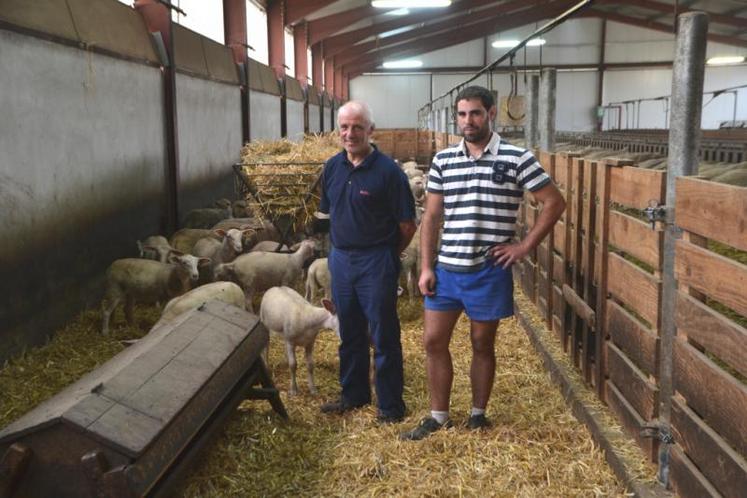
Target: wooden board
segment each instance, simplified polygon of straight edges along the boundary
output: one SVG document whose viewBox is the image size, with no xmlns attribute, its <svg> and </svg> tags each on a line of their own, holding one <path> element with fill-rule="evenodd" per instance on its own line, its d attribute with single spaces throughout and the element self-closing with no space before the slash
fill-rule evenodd
<svg viewBox="0 0 747 498">
<path fill-rule="evenodd" d="M 538 212 L 538 207 L 534 206 L 529 203 L 526 203 L 526 224 L 528 229 L 531 229 L 535 225 Z"/>
<path fill-rule="evenodd" d="M 664 172 L 650 170 L 629 166 L 610 168 L 610 201 L 638 209 L 642 209 L 648 206 L 650 200 L 655 200 L 662 204 L 665 197 L 665 189 L 666 181 Z"/>
<path fill-rule="evenodd" d="M 607 329 L 611 340 L 639 368 L 648 375 L 655 375 L 658 370 L 658 355 L 659 339 L 654 332 L 649 329 L 623 308 L 613 301 L 607 300 Z"/>
<path fill-rule="evenodd" d="M 675 440 L 706 478 L 725 496 L 744 496 L 747 491 L 747 461 L 733 450 L 721 437 L 681 401 L 674 397 L 672 407 L 672 418 L 671 423 Z"/>
<path fill-rule="evenodd" d="M 709 251 L 686 241 L 677 240 L 676 247 L 675 272 L 680 285 L 690 286 L 732 309 L 743 316 L 747 316 L 747 266 Z"/>
<path fill-rule="evenodd" d="M 677 225 L 684 229 L 735 247 L 740 250 L 747 251 L 747 194 L 747 188 L 728 185 L 685 177 L 676 178 L 676 201 L 675 208 Z"/>
<path fill-rule="evenodd" d="M 616 254 L 609 252 L 608 261 L 608 291 L 636 312 L 654 328 L 658 327 L 660 297 L 661 293 L 661 283 L 650 274 L 632 264 Z"/>
<path fill-rule="evenodd" d="M 535 302 L 536 296 L 536 266 L 531 262 L 525 260 L 523 264 L 523 273 L 522 271 L 523 279 L 523 289 L 525 294 L 531 302 Z"/>
<path fill-rule="evenodd" d="M 553 227 L 554 240 L 553 241 L 554 250 L 558 252 L 561 255 L 565 255 L 566 233 L 566 227 L 564 222 L 558 221 Z"/>
<path fill-rule="evenodd" d="M 556 284 L 560 284 L 563 282 L 564 272 L 564 267 L 563 258 L 555 253 L 553 256 L 554 260 L 553 269 L 553 280 Z"/>
<path fill-rule="evenodd" d="M 621 350 L 610 341 L 607 345 L 607 363 L 606 368 L 610 379 L 615 385 L 619 391 L 636 411 L 644 420 L 649 421 L 656 416 L 658 400 L 658 390 L 654 383 L 629 360 Z"/>
<path fill-rule="evenodd" d="M 640 446 L 648 457 L 653 460 L 653 453 L 654 447 L 652 438 L 643 438 L 640 433 L 645 424 L 645 422 L 635 410 L 625 399 L 613 382 L 607 379 L 606 384 L 607 402 L 610 408 L 624 428 L 626 433 Z"/>
<path fill-rule="evenodd" d="M 546 270 L 550 265 L 550 252 L 547 246 L 547 240 L 541 243 L 537 247 L 537 258 L 539 266 L 542 270 Z"/>
<path fill-rule="evenodd" d="M 707 480 L 683 452 L 679 446 L 673 445 L 671 449 L 670 472 L 673 489 L 678 497 L 683 498 L 722 498 L 722 496 Z"/>
<path fill-rule="evenodd" d="M 677 336 L 674 342 L 674 355 L 673 378 L 674 388 L 684 396 L 689 406 L 699 414 L 709 426 L 713 427 L 727 442 L 743 455 L 747 455 L 747 393 L 747 387 L 724 371 L 704 355 Z"/>
<path fill-rule="evenodd" d="M 675 322 L 678 329 L 678 334 L 683 334 L 688 336 L 708 351 L 727 363 L 741 374 L 747 377 L 747 330 L 695 299 L 680 291 L 677 297 L 675 316 Z"/>
<path fill-rule="evenodd" d="M 609 241 L 612 245 L 642 261 L 657 270 L 661 268 L 661 258 L 664 232 L 652 230 L 649 224 L 617 211 L 610 211 Z"/>
</svg>

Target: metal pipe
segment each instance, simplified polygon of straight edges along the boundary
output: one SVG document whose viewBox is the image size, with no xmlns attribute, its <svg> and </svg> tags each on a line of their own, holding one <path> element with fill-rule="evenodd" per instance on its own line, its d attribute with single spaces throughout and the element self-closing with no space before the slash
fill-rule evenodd
<svg viewBox="0 0 747 498">
<path fill-rule="evenodd" d="M 529 96 L 529 112 L 526 120 L 525 129 L 525 137 L 527 149 L 532 150 L 536 148 L 538 144 L 538 133 L 539 95 L 540 75 L 530 75 Z"/>
<path fill-rule="evenodd" d="M 671 123 L 668 146 L 669 151 L 666 192 L 666 221 L 664 235 L 662 303 L 661 319 L 660 392 L 659 408 L 660 436 L 669 437 L 673 388 L 673 347 L 676 330 L 674 319 L 677 284 L 674 273 L 675 245 L 677 240 L 681 238 L 683 232 L 674 224 L 675 186 L 677 177 L 693 175 L 697 172 L 698 160 L 708 24 L 708 15 L 702 12 L 690 12 L 679 15 L 672 83 Z M 669 456 L 670 444 L 662 441 L 659 450 L 659 482 L 667 487 L 669 483 Z"/>
<path fill-rule="evenodd" d="M 556 106 L 556 70 L 552 68 L 547 68 L 542 71 L 542 75 L 540 83 L 540 109 L 541 113 L 538 120 L 539 136 L 539 147 L 543 150 L 550 152 L 554 151 L 555 143 L 555 128 Z"/>
</svg>

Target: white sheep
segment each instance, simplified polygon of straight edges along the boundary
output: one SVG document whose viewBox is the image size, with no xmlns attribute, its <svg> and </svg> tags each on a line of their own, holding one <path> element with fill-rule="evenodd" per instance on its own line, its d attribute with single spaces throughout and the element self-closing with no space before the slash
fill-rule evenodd
<svg viewBox="0 0 747 498">
<path fill-rule="evenodd" d="M 230 282 L 213 282 L 197 287 L 182 295 L 171 299 L 166 305 L 159 320 L 156 325 L 166 324 L 175 321 L 178 316 L 190 310 L 198 307 L 210 300 L 217 300 L 245 309 L 245 297 L 243 292 L 237 284 Z"/>
<path fill-rule="evenodd" d="M 150 236 L 142 241 L 136 241 L 140 258 L 155 260 L 164 263 L 166 262 L 168 256 L 175 248 L 171 246 L 166 238 L 160 235 L 156 235 L 154 236 Z"/>
<path fill-rule="evenodd" d="M 205 237 L 216 237 L 212 229 L 205 229 L 183 228 L 173 234 L 170 239 L 170 245 L 178 251 L 185 253 L 191 253 L 197 241 Z"/>
<path fill-rule="evenodd" d="M 320 258 L 313 261 L 308 270 L 305 289 L 305 299 L 311 303 L 315 303 L 318 291 L 323 289 L 325 298 L 331 298 L 331 275 L 329 271 L 327 258 Z"/>
<path fill-rule="evenodd" d="M 422 205 L 424 203 L 426 194 L 426 183 L 424 177 L 420 175 L 409 179 L 410 188 L 411 190 L 416 204 Z"/>
<path fill-rule="evenodd" d="M 194 209 L 188 212 L 184 220 L 183 226 L 187 228 L 202 228 L 206 229 L 211 227 L 221 220 L 232 217 L 232 209 L 230 201 L 226 201 L 228 205 L 223 205 L 222 207 Z"/>
<path fill-rule="evenodd" d="M 166 301 L 174 297 L 185 293 L 191 288 L 190 283 L 199 279 L 198 266 L 211 263 L 209 259 L 181 253 L 174 250 L 168 257 L 168 263 L 136 258 L 128 258 L 115 260 L 107 271 L 105 296 L 102 302 L 102 335 L 108 335 L 109 323 L 111 315 L 121 301 L 125 300 L 125 314 L 128 324 L 133 325 L 133 306 L 135 301 L 147 304 Z"/>
<path fill-rule="evenodd" d="M 298 249 L 293 253 L 252 252 L 239 256 L 232 262 L 218 265 L 215 270 L 215 280 L 231 280 L 239 284 L 246 293 L 246 309 L 253 312 L 252 299 L 256 292 L 261 292 L 275 286 L 292 286 L 301 278 L 304 262 L 313 255 L 316 243 L 312 240 L 304 240 L 300 244 Z"/>
<path fill-rule="evenodd" d="M 296 363 L 295 348 L 299 346 L 304 347 L 309 389 L 312 394 L 318 394 L 314 381 L 313 349 L 317 335 L 323 329 L 332 329 L 339 335 L 339 323 L 333 303 L 327 299 L 322 300 L 323 307 L 316 307 L 310 304 L 294 290 L 288 287 L 273 287 L 264 294 L 260 309 L 260 319 L 268 330 L 281 335 L 285 342 L 290 374 L 290 385 L 289 394 L 294 395 L 298 393 L 296 378 Z"/>
<path fill-rule="evenodd" d="M 251 252 L 288 252 L 290 249 L 285 245 L 279 242 L 269 240 L 259 241 L 248 250 Z"/>
<path fill-rule="evenodd" d="M 242 254 L 244 237 L 250 238 L 256 231 L 249 229 L 245 230 L 231 229 L 227 230 L 217 229 L 212 231 L 214 235 L 222 239 L 217 241 L 214 237 L 205 237 L 197 241 L 191 252 L 194 255 L 198 257 L 210 258 L 212 262 L 211 267 L 211 273 L 218 264 L 232 262 L 241 252 Z"/>
<path fill-rule="evenodd" d="M 401 262 L 401 275 L 405 275 L 409 298 L 412 299 L 416 296 L 418 282 L 420 274 L 420 224 L 410 243 L 400 256 Z"/>
</svg>

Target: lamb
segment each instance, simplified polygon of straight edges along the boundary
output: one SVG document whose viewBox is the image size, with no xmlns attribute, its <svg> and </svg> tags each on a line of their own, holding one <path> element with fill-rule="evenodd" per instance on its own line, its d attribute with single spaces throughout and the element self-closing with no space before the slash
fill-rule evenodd
<svg viewBox="0 0 747 498">
<path fill-rule="evenodd" d="M 149 304 L 167 300 L 185 293 L 190 289 L 190 282 L 199 279 L 198 266 L 211 263 L 209 259 L 181 253 L 177 251 L 173 251 L 168 257 L 168 263 L 136 258 L 128 258 L 115 260 L 107 271 L 105 296 L 102 302 L 102 335 L 108 335 L 110 317 L 120 301 L 125 300 L 125 315 L 129 325 L 133 324 L 132 310 L 135 301 Z"/>
<path fill-rule="evenodd" d="M 174 322 L 181 314 L 197 307 L 210 300 L 217 300 L 245 309 L 245 297 L 243 292 L 239 286 L 231 282 L 214 282 L 197 287 L 182 295 L 171 299 L 166 305 L 156 326 Z"/>
<path fill-rule="evenodd" d="M 291 254 L 263 252 L 252 252 L 239 256 L 232 262 L 218 265 L 215 270 L 215 280 L 230 280 L 239 284 L 246 294 L 246 309 L 253 312 L 252 299 L 255 292 L 262 292 L 274 286 L 292 286 L 301 276 L 304 263 L 314 253 L 315 245 L 313 240 L 302 241 L 297 251 Z"/>
<path fill-rule="evenodd" d="M 421 173 L 421 175 L 414 177 L 409 180 L 410 187 L 416 204 L 422 205 L 425 201 L 426 189 L 426 183 L 424 178 Z"/>
<path fill-rule="evenodd" d="M 327 258 L 320 258 L 313 261 L 308 270 L 305 289 L 305 299 L 312 304 L 316 301 L 316 296 L 320 289 L 324 289 L 324 298 L 331 298 L 331 275 L 329 271 Z"/>
<path fill-rule="evenodd" d="M 267 240 L 263 241 L 259 241 L 248 250 L 251 252 L 288 252 L 290 249 L 285 245 L 279 242 Z"/>
<path fill-rule="evenodd" d="M 142 241 L 136 241 L 140 258 L 155 260 L 165 263 L 169 254 L 175 249 L 171 246 L 166 238 L 157 234 L 156 236 L 150 236 Z"/>
<path fill-rule="evenodd" d="M 251 217 L 246 217 L 242 218 L 228 218 L 217 223 L 211 228 L 216 229 L 222 229 L 227 230 L 231 228 L 236 228 L 241 230 L 250 229 L 257 231 L 257 241 L 263 241 L 267 240 L 274 241 L 280 241 L 281 237 L 279 232 L 275 226 L 269 221 Z M 246 252 L 251 246 L 247 245 L 245 240 L 244 248 Z"/>
<path fill-rule="evenodd" d="M 294 290 L 288 287 L 273 287 L 266 292 L 262 300 L 260 310 L 260 319 L 269 331 L 282 335 L 285 342 L 290 374 L 290 382 L 289 395 L 296 395 L 298 391 L 296 376 L 296 363 L 295 349 L 298 345 L 304 347 L 307 370 L 309 389 L 312 394 L 317 394 L 317 389 L 314 382 L 313 348 L 318 333 L 323 329 L 332 329 L 339 335 L 339 323 L 333 303 L 327 299 L 322 300 L 323 308 L 314 306 L 310 304 Z"/>
<path fill-rule="evenodd" d="M 173 234 L 170 240 L 170 245 L 177 251 L 190 254 L 197 241 L 205 237 L 215 237 L 213 230 L 203 229 L 183 228 Z"/>
<path fill-rule="evenodd" d="M 201 228 L 206 229 L 211 227 L 221 220 L 232 217 L 233 212 L 230 202 L 226 205 L 222 205 L 221 207 L 211 208 L 194 209 L 188 212 L 182 225 L 187 228 Z"/>
<path fill-rule="evenodd" d="M 191 252 L 195 256 L 200 257 L 211 258 L 211 270 L 213 271 L 218 264 L 230 262 L 234 260 L 238 255 L 242 253 L 244 236 L 249 237 L 257 232 L 250 229 L 241 231 L 237 229 L 230 229 L 226 231 L 221 229 L 213 230 L 214 235 L 222 239 L 219 241 L 212 237 L 205 237 L 198 240 Z"/>
<path fill-rule="evenodd" d="M 405 250 L 400 254 L 401 264 L 401 275 L 405 275 L 409 298 L 413 299 L 416 295 L 417 286 L 420 275 L 420 229 L 422 225 L 419 225 L 414 235 L 412 240 Z"/>
</svg>

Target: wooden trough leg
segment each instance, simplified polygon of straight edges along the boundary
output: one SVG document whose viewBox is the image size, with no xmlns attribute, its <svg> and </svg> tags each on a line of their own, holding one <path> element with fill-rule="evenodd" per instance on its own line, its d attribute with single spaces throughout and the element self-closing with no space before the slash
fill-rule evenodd
<svg viewBox="0 0 747 498">
<path fill-rule="evenodd" d="M 257 370 L 257 375 L 261 388 L 251 387 L 247 397 L 250 399 L 265 399 L 269 401 L 274 411 L 280 415 L 283 419 L 288 419 L 288 415 L 277 390 L 272 381 L 266 366 L 261 357 L 258 357 L 253 368 Z"/>
<path fill-rule="evenodd" d="M 14 493 L 30 461 L 32 453 L 31 449 L 21 444 L 15 443 L 10 446 L 0 460 L 0 498 L 10 498 Z"/>
</svg>

